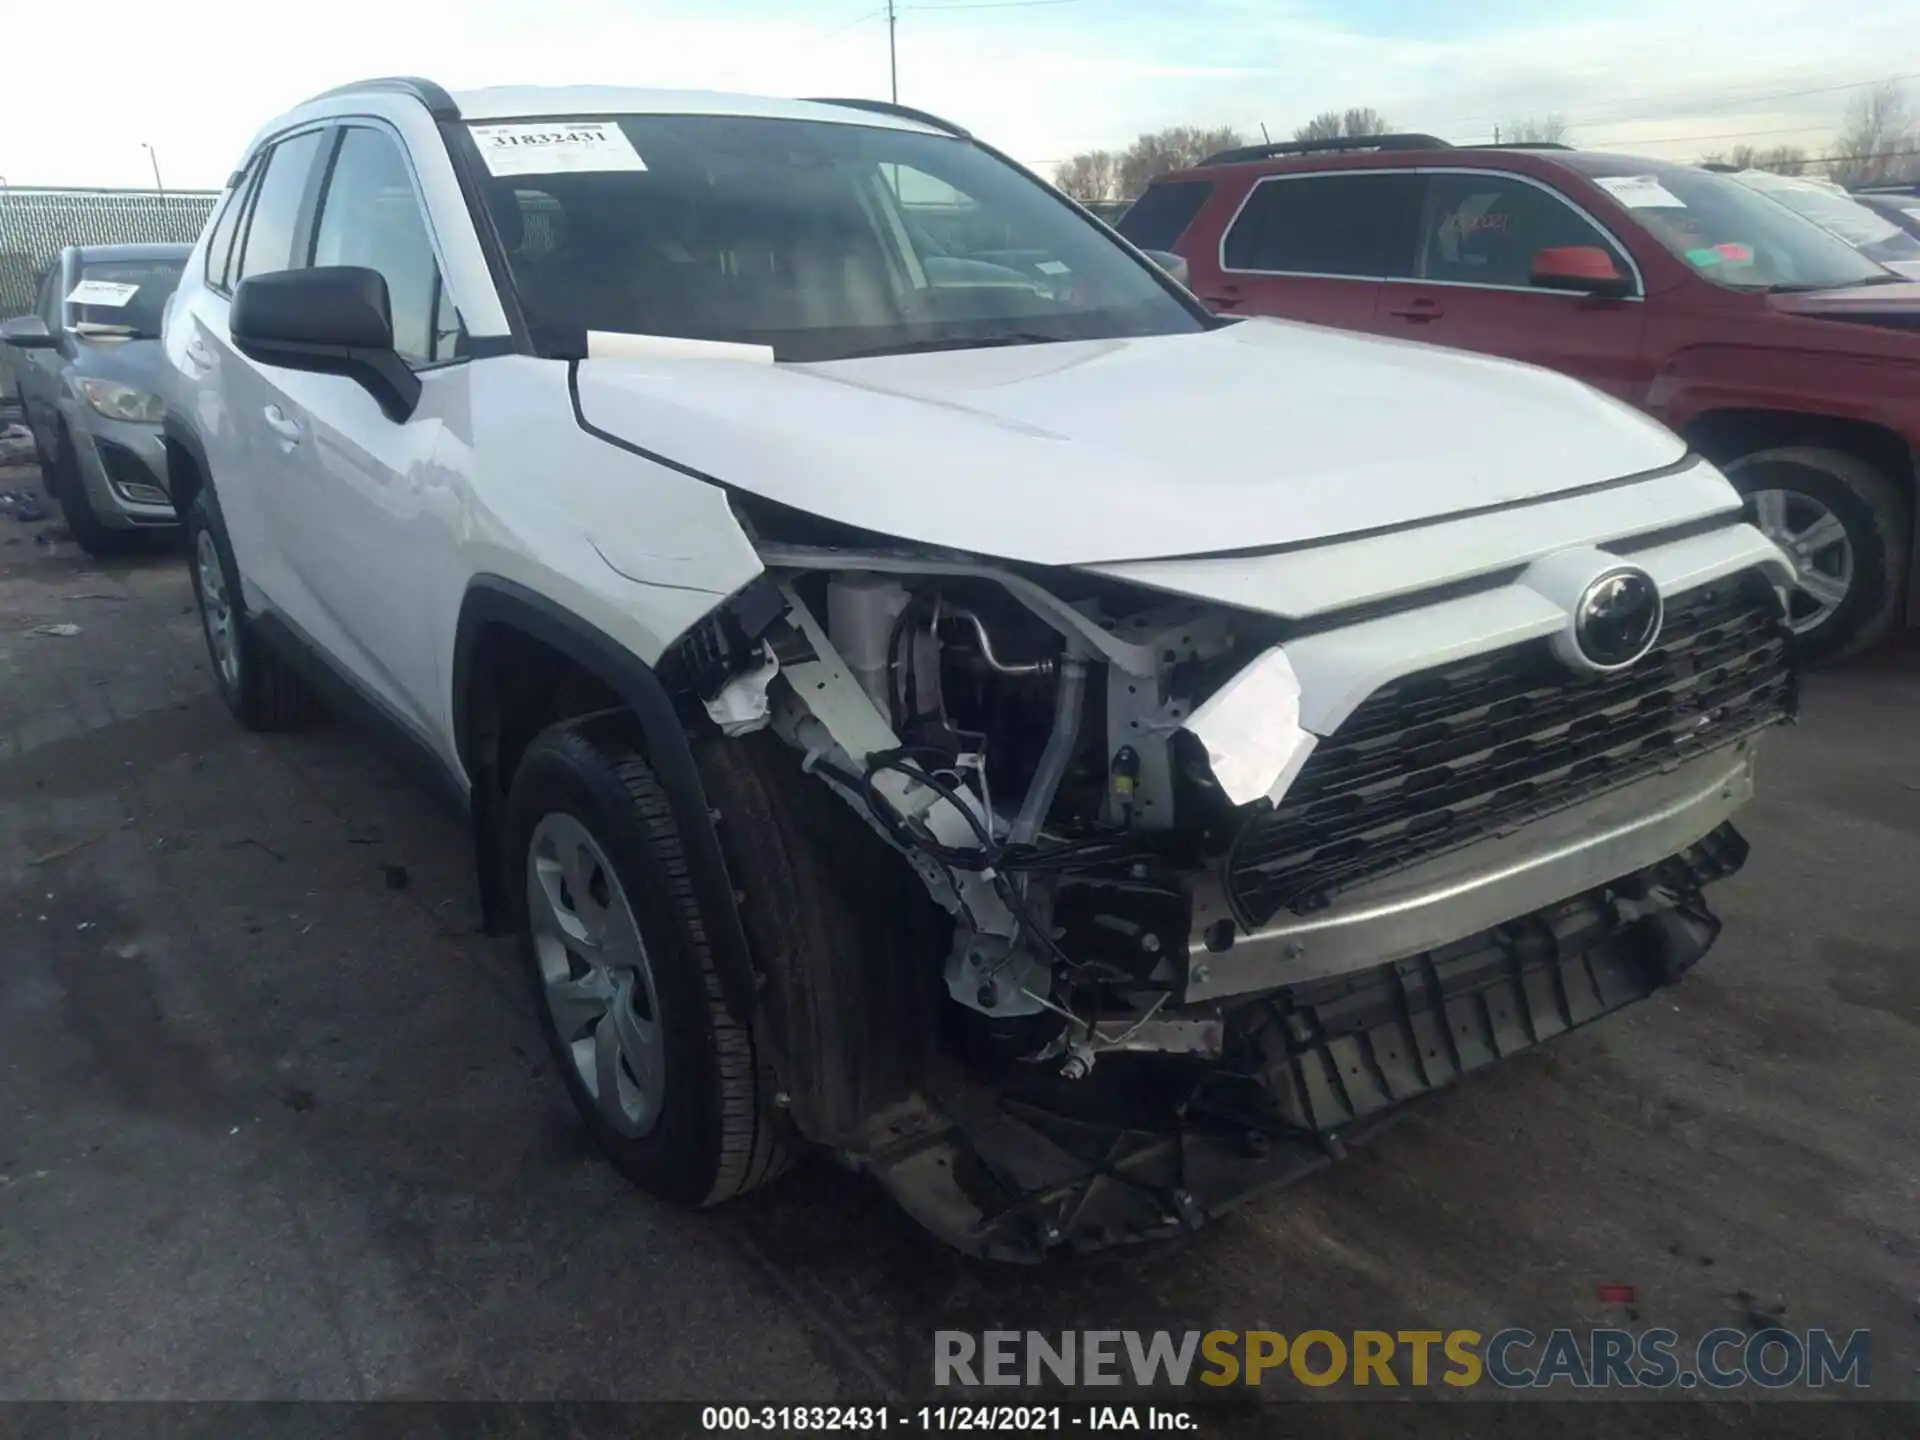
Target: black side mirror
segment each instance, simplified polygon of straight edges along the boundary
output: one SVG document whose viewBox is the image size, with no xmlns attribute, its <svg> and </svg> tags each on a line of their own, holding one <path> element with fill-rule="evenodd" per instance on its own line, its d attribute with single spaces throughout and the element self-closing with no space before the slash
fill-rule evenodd
<svg viewBox="0 0 1920 1440">
<path fill-rule="evenodd" d="M 239 351 L 264 364 L 347 377 L 367 388 L 391 420 L 402 423 L 416 410 L 422 382 L 394 350 L 389 293 L 383 275 L 363 267 L 342 266 L 309 268 L 255 276 L 240 282 L 232 304 L 228 326 Z"/>
<path fill-rule="evenodd" d="M 11 318 L 0 323 L 0 340 L 12 347 L 25 350 L 58 348 L 58 338 L 49 331 L 43 319 L 36 314 Z"/>
</svg>

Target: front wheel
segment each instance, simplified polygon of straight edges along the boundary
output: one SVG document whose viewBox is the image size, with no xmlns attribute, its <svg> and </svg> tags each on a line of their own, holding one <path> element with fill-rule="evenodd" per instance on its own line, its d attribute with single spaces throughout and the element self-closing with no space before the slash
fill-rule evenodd
<svg viewBox="0 0 1920 1440">
<path fill-rule="evenodd" d="M 711 1205 L 754 1188 L 785 1170 L 796 1148 L 784 1115 L 774 1104 L 754 1035 L 728 1013 L 670 805 L 646 760 L 634 749 L 618 716 L 556 724 L 532 740 L 512 780 L 505 825 L 509 893 L 514 897 L 520 942 L 545 1032 L 570 1096 L 604 1152 L 628 1176 L 653 1195 L 689 1206 Z"/>
<path fill-rule="evenodd" d="M 1796 571 L 1788 616 L 1802 655 L 1809 660 L 1837 659 L 1864 651 L 1884 638 L 1898 619 L 1908 584 L 1910 523 L 1907 501 L 1893 481 L 1870 463 L 1846 452 L 1816 447 L 1781 447 L 1741 457 L 1725 467 L 1729 479 L 1746 495 L 1748 518 L 1784 551 Z"/>
</svg>

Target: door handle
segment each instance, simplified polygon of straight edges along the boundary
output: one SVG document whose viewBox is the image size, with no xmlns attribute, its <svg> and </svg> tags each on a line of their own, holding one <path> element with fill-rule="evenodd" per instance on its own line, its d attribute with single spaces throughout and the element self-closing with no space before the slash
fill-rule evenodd
<svg viewBox="0 0 1920 1440">
<path fill-rule="evenodd" d="M 268 427 L 280 436 L 287 449 L 299 443 L 303 436 L 303 430 L 300 424 L 286 415 L 279 406 L 270 404 L 263 408 L 263 417 Z"/>
<path fill-rule="evenodd" d="M 1443 317 L 1445 311 L 1437 302 L 1427 299 L 1417 299 L 1404 306 L 1390 307 L 1388 314 L 1417 323 L 1422 323 Z"/>
</svg>

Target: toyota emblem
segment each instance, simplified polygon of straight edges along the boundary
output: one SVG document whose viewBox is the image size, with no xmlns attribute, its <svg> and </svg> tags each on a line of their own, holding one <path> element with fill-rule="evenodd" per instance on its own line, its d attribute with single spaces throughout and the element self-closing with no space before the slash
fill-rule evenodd
<svg viewBox="0 0 1920 1440">
<path fill-rule="evenodd" d="M 1663 602 L 1657 586 L 1645 571 L 1632 567 L 1621 567 L 1600 575 L 1587 586 L 1574 607 L 1573 638 L 1581 657 L 1595 669 L 1614 670 L 1633 664 L 1650 650 L 1659 634 L 1663 616 Z"/>
</svg>

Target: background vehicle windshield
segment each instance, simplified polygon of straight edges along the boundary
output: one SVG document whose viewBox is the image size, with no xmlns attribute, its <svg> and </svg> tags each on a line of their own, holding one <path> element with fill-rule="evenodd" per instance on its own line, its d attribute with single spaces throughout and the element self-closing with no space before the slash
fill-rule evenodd
<svg viewBox="0 0 1920 1440">
<path fill-rule="evenodd" d="M 165 305 L 179 283 L 184 267 L 184 259 L 93 261 L 83 263 L 79 282 L 98 281 L 121 286 L 137 286 L 124 305 L 70 304 L 66 307 L 68 327 L 97 326 L 136 338 L 159 338 Z"/>
<path fill-rule="evenodd" d="M 713 116 L 638 116 L 615 121 L 560 121 L 472 127 L 489 172 L 487 204 L 505 248 L 516 292 L 537 334 L 556 338 L 586 329 L 771 345 L 780 361 L 825 361 L 872 353 L 1199 331 L 1207 324 L 1100 226 L 1084 219 L 1042 185 L 969 142 L 949 136 L 842 123 Z M 596 142 L 567 141 L 568 126 L 600 135 Z"/>
<path fill-rule="evenodd" d="M 1884 263 L 1920 262 L 1920 241 L 1890 221 L 1837 188 L 1762 171 L 1744 171 L 1731 177 L 1821 226 L 1871 259 Z"/>
<path fill-rule="evenodd" d="M 1659 241 L 1711 282 L 1735 289 L 1825 289 L 1892 279 L 1890 272 L 1826 230 L 1754 190 L 1720 173 L 1665 166 L 1654 172 L 1625 170 L 1624 164 L 1616 173 L 1591 173 L 1595 183 L 1612 193 Z"/>
</svg>

